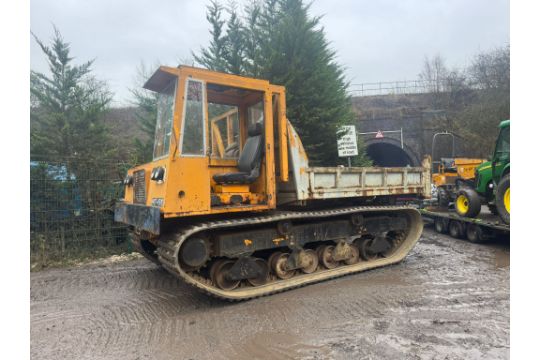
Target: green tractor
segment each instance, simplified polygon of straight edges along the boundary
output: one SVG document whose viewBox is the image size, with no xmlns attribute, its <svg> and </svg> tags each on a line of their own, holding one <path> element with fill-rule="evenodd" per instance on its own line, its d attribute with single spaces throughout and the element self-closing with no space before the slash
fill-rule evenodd
<svg viewBox="0 0 540 360">
<path fill-rule="evenodd" d="M 461 216 L 468 217 L 475 217 L 479 214 L 482 204 L 487 204 L 491 212 L 498 215 L 505 224 L 510 224 L 510 120 L 506 120 L 501 122 L 499 126 L 500 130 L 492 159 L 479 165 L 476 169 L 474 183 L 469 186 L 463 186 L 458 192 L 456 196 L 455 207 L 456 212 Z"/>
</svg>

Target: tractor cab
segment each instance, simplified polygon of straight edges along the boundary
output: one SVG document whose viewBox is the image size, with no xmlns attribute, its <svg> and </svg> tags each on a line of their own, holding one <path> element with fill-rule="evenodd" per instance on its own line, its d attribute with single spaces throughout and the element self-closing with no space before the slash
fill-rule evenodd
<svg viewBox="0 0 540 360">
<path fill-rule="evenodd" d="M 282 181 L 287 181 L 288 175 L 285 106 L 285 91 L 283 87 L 271 85 L 268 81 L 248 78 L 185 66 L 174 68 L 161 66 L 149 79 L 143 87 L 157 93 L 157 117 L 153 157 L 153 162 L 135 167 L 127 172 L 125 202 L 157 207 L 164 217 L 173 217 L 239 211 L 265 210 L 276 207 L 276 173 L 280 175 Z"/>
<path fill-rule="evenodd" d="M 501 122 L 499 126 L 500 129 L 491 163 L 493 174 L 493 179 L 497 184 L 505 173 L 509 172 L 510 154 L 510 120 L 506 120 Z"/>
</svg>

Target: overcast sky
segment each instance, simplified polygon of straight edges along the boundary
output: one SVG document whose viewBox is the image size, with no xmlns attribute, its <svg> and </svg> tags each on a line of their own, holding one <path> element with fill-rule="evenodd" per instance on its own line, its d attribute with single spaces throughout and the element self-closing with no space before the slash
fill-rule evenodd
<svg viewBox="0 0 540 360">
<path fill-rule="evenodd" d="M 424 57 L 440 53 L 451 67 L 465 67 L 476 53 L 509 43 L 509 0 L 334 0 L 315 0 L 311 8 L 311 15 L 323 15 L 322 24 L 338 56 L 338 62 L 345 66 L 349 82 L 358 83 L 417 79 Z M 133 87 L 137 67 L 139 63 L 176 66 L 180 60 L 191 58 L 191 51 L 207 45 L 209 41 L 208 24 L 205 17 L 207 0 L 94 0 L 90 1 L 60 0 L 31 0 L 31 30 L 41 39 L 47 41 L 53 36 L 53 22 L 67 41 L 71 43 L 72 55 L 80 62 L 95 58 L 93 69 L 97 77 L 107 81 L 115 96 L 114 105 L 127 104 L 130 99 L 128 88 Z M 34 40 L 30 38 L 32 70 L 47 72 L 46 60 Z"/>
</svg>

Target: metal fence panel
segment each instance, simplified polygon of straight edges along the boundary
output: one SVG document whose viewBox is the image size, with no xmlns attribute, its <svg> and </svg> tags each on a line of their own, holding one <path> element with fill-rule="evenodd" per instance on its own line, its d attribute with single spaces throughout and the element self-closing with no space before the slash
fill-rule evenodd
<svg viewBox="0 0 540 360">
<path fill-rule="evenodd" d="M 123 196 L 122 180 L 129 165 L 119 161 L 96 161 L 71 158 L 48 158 L 32 156 L 30 164 L 30 246 L 32 267 L 41 267 L 70 259 L 122 252 L 128 250 L 127 229 L 125 225 L 114 222 L 114 202 Z"/>
</svg>

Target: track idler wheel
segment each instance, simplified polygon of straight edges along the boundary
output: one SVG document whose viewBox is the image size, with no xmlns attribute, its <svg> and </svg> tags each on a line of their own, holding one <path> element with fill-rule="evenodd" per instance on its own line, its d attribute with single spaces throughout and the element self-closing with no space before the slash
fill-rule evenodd
<svg viewBox="0 0 540 360">
<path fill-rule="evenodd" d="M 209 258 L 210 252 L 208 242 L 201 238 L 190 238 L 183 244 L 180 250 L 179 255 L 179 259 L 181 263 L 189 267 L 194 269 L 198 268 L 202 266 L 206 263 Z"/>
<path fill-rule="evenodd" d="M 230 270 L 233 266 L 235 262 L 231 260 L 219 260 L 214 262 L 210 270 L 210 274 L 212 282 L 218 287 L 223 290 L 229 291 L 235 289 L 240 284 L 240 280 L 231 280 L 228 275 Z"/>
<path fill-rule="evenodd" d="M 287 265 L 288 259 L 290 255 L 287 253 L 281 253 L 273 259 L 272 260 L 272 269 L 274 273 L 275 273 L 277 277 L 283 280 L 289 279 L 294 276 L 295 272 L 295 270 L 287 270 Z"/>
</svg>

